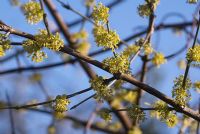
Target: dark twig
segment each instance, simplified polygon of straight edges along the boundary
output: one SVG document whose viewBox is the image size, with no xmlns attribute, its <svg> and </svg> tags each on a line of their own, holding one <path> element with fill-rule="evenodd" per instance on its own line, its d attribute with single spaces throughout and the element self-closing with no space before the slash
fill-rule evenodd
<svg viewBox="0 0 200 134">
<path fill-rule="evenodd" d="M 70 110 L 72 110 L 76 108 L 88 100 L 94 97 L 96 94 L 94 94 L 90 96 L 83 100 L 77 104 L 71 107 Z"/>
</svg>

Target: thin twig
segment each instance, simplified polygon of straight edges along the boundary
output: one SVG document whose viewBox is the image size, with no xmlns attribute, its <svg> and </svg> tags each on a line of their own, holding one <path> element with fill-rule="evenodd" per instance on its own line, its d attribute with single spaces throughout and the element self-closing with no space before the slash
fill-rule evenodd
<svg viewBox="0 0 200 134">
<path fill-rule="evenodd" d="M 187 78 L 189 72 L 190 66 L 190 65 L 192 61 L 190 59 L 187 61 L 187 65 L 185 71 L 183 80 L 182 87 L 185 88 L 186 84 L 185 86 Z M 195 36 L 192 47 L 192 50 L 195 46 L 198 34 L 200 25 L 200 13 L 199 11 L 199 16 L 197 28 Z"/>
<path fill-rule="evenodd" d="M 96 94 L 94 94 L 90 96 L 83 100 L 77 104 L 71 107 L 70 110 L 72 110 L 76 108 L 88 100 L 94 97 L 95 97 Z"/>
</svg>

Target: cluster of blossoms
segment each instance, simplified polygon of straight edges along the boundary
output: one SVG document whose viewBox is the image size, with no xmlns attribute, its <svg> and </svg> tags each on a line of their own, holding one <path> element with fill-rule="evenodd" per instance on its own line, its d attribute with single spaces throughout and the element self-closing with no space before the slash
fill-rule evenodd
<svg viewBox="0 0 200 134">
<path fill-rule="evenodd" d="M 131 56 L 137 52 L 140 48 L 141 47 L 142 47 L 141 49 L 143 54 L 149 56 L 147 55 L 154 54 L 152 59 L 151 62 L 158 67 L 162 64 L 166 63 L 166 60 L 163 54 L 159 52 L 155 52 L 153 48 L 152 47 L 151 43 L 147 42 L 144 45 L 144 40 L 145 42 L 144 38 L 141 38 L 134 43 L 136 44 L 128 47 L 126 47 L 128 48 L 124 50 L 123 54 L 130 57 Z"/>
<path fill-rule="evenodd" d="M 115 122 L 110 122 L 100 121 L 102 122 L 97 122 L 94 124 L 101 128 L 106 128 L 111 131 L 116 132 L 120 131 L 122 127 L 121 123 L 117 121 Z"/>
<path fill-rule="evenodd" d="M 93 34 L 96 42 L 98 46 L 101 46 L 105 48 L 105 49 L 108 48 L 112 49 L 114 51 L 115 48 L 117 48 L 117 45 L 120 41 L 119 35 L 113 30 L 109 30 L 108 28 L 105 28 L 105 24 L 109 23 L 108 22 L 109 12 L 109 8 L 105 7 L 102 3 L 99 3 L 96 7 L 95 5 L 92 13 L 92 17 L 95 22 L 95 25 L 93 29 Z"/>
<path fill-rule="evenodd" d="M 142 134 L 142 130 L 138 127 L 137 126 L 133 126 L 128 132 L 128 134 Z"/>
<path fill-rule="evenodd" d="M 95 4 L 95 0 L 85 0 L 85 5 L 86 7 L 90 7 L 94 5 Z"/>
<path fill-rule="evenodd" d="M 140 121 L 144 121 L 145 119 L 145 113 L 136 105 L 131 105 L 133 106 L 129 107 L 127 112 L 129 117 L 133 120 L 139 122 Z"/>
<path fill-rule="evenodd" d="M 177 62 L 179 63 L 177 63 L 179 68 L 181 69 L 185 69 L 186 67 L 186 61 L 183 59 L 182 59 Z"/>
<path fill-rule="evenodd" d="M 112 120 L 112 115 L 110 114 L 110 110 L 106 108 L 101 109 L 98 113 L 98 114 L 104 121 L 108 122 Z"/>
<path fill-rule="evenodd" d="M 197 0 L 187 0 L 187 3 L 194 4 L 195 4 L 199 1 Z"/>
<path fill-rule="evenodd" d="M 68 110 L 67 107 L 68 106 L 70 102 L 66 95 L 58 95 L 55 100 L 55 104 L 53 108 L 54 108 L 55 113 L 54 113 L 56 118 L 58 118 L 59 119 L 64 117 L 64 112 Z"/>
<path fill-rule="evenodd" d="M 72 34 L 72 38 L 76 43 L 77 41 L 76 46 L 76 50 L 81 53 L 85 55 L 87 55 L 90 49 L 90 44 L 87 39 L 88 39 L 88 33 L 84 30 L 80 30 L 82 31 Z"/>
<path fill-rule="evenodd" d="M 42 60 L 48 56 L 42 51 L 41 51 L 43 47 L 45 47 L 51 50 L 58 51 L 64 46 L 64 41 L 61 39 L 59 34 L 57 32 L 55 35 L 51 34 L 47 34 L 49 33 L 45 30 L 40 30 L 38 34 L 34 36 L 34 39 L 36 40 L 25 40 L 22 45 L 23 45 L 24 50 L 28 52 L 29 56 L 33 57 L 32 58 L 32 61 L 39 62 L 44 61 Z"/>
<path fill-rule="evenodd" d="M 95 42 L 96 42 L 98 46 L 102 46 L 106 49 L 107 48 L 109 48 L 113 50 L 118 47 L 117 45 L 120 41 L 120 39 L 118 35 L 115 31 L 111 30 L 109 31 L 103 26 L 95 26 L 93 30 L 93 34 L 95 38 Z"/>
<path fill-rule="evenodd" d="M 162 64 L 166 63 L 166 60 L 163 54 L 159 52 L 156 52 L 154 55 L 153 59 L 152 57 L 152 63 L 158 67 Z"/>
<path fill-rule="evenodd" d="M 158 3 L 159 5 L 160 0 L 145 0 L 145 3 L 141 5 L 139 5 L 138 10 L 139 15 L 142 17 L 146 17 L 150 16 L 157 7 Z"/>
<path fill-rule="evenodd" d="M 149 55 L 153 53 L 154 52 L 154 48 L 153 50 L 152 46 L 150 42 L 146 42 L 144 45 L 145 39 L 143 38 L 141 38 L 135 42 L 136 45 L 142 47 L 144 55 Z"/>
<path fill-rule="evenodd" d="M 108 68 L 110 72 L 114 74 L 115 73 L 127 73 L 129 71 L 129 67 L 130 63 L 129 62 L 128 57 L 127 57 L 122 54 L 118 55 L 116 53 L 116 56 L 104 59 L 102 63 L 105 65 L 102 67 L 107 68 Z"/>
<path fill-rule="evenodd" d="M 177 116 L 172 112 L 174 111 L 171 111 L 166 103 L 162 101 L 157 101 L 153 104 L 153 108 L 155 108 L 155 111 L 151 111 L 151 116 L 153 116 L 157 118 L 166 123 L 169 127 L 173 127 L 178 123 L 178 119 Z"/>
<path fill-rule="evenodd" d="M 199 94 L 200 92 L 200 81 L 195 81 L 197 82 L 193 83 L 193 87 Z"/>
<path fill-rule="evenodd" d="M 105 6 L 101 3 L 98 3 L 98 5 L 95 5 L 93 9 L 92 16 L 92 17 L 96 24 L 101 23 L 101 22 L 105 24 L 106 23 L 108 22 L 109 12 L 109 8 Z"/>
<path fill-rule="evenodd" d="M 188 61 L 200 62 L 200 45 L 196 45 L 196 46 L 193 47 L 195 48 L 189 48 L 188 52 L 187 53 L 186 57 Z"/>
<path fill-rule="evenodd" d="M 0 33 L 0 57 L 4 56 L 5 55 L 5 51 L 11 48 L 10 42 L 11 41 L 7 39 L 5 35 Z"/>
<path fill-rule="evenodd" d="M 108 100 L 113 94 L 113 93 L 112 89 L 109 88 L 105 82 L 106 81 L 102 78 L 104 77 L 98 76 L 97 77 L 91 80 L 90 79 L 91 86 L 96 93 L 95 99 L 99 100 L 97 101 L 102 101 L 102 99 Z"/>
<path fill-rule="evenodd" d="M 49 125 L 48 128 L 48 134 L 56 134 L 56 129 L 54 125 Z"/>
<path fill-rule="evenodd" d="M 111 103 L 112 107 L 116 108 L 116 109 L 121 107 L 121 104 L 124 103 L 130 103 L 132 104 L 136 102 L 137 94 L 137 93 L 133 91 L 129 91 L 125 89 L 123 89 L 119 90 L 118 92 L 116 92 L 114 97 L 113 98 Z"/>
<path fill-rule="evenodd" d="M 145 43 L 143 47 L 144 51 L 145 56 L 146 55 L 151 55 L 149 54 L 153 53 L 154 50 L 153 49 L 150 43 L 146 43 L 146 45 Z"/>
<path fill-rule="evenodd" d="M 28 23 L 33 24 L 35 24 L 41 21 L 42 19 L 43 21 L 43 14 L 44 14 L 43 10 L 42 10 L 40 5 L 39 3 L 34 1 L 31 1 L 27 3 L 22 6 L 22 11 L 23 9 L 24 15 L 25 15 L 28 22 Z"/>
<path fill-rule="evenodd" d="M 38 82 L 39 81 L 42 79 L 42 75 L 39 73 L 34 73 L 34 74 L 30 76 L 30 81 L 34 82 Z"/>
<path fill-rule="evenodd" d="M 140 46 L 134 44 L 132 45 L 131 45 L 125 48 L 126 49 L 122 52 L 124 56 L 128 57 L 132 57 L 133 55 L 137 53 L 137 52 L 140 48 Z"/>
<path fill-rule="evenodd" d="M 189 101 L 190 97 L 189 91 L 187 91 L 191 88 L 192 84 L 191 81 L 187 78 L 185 82 L 185 86 L 183 88 L 183 81 L 184 77 L 185 76 L 181 75 L 174 80 L 174 84 L 172 92 L 172 97 L 175 98 L 175 102 L 180 105 L 183 106 L 185 106 L 188 101 Z"/>
<path fill-rule="evenodd" d="M 200 90 L 200 81 L 196 81 L 193 85 L 195 86 L 193 87 Z"/>
</svg>

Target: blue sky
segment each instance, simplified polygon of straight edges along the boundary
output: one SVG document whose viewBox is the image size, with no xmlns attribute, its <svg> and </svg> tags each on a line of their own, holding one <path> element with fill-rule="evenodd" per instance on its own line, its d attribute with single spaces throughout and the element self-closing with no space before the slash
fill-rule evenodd
<svg viewBox="0 0 200 134">
<path fill-rule="evenodd" d="M 43 74 L 43 82 L 48 91 L 51 96 L 55 96 L 58 94 L 69 93 L 69 94 L 79 90 L 87 88 L 89 85 L 88 79 L 79 64 L 69 65 L 50 69 L 43 71 L 36 71 Z M 137 13 L 137 6 L 143 3 L 143 0 L 124 0 L 124 2 L 120 5 L 111 10 L 110 17 L 110 27 L 116 30 L 119 35 L 123 39 L 132 34 L 136 33 L 142 29 L 146 28 L 148 24 L 148 18 L 141 18 Z M 34 99 L 41 101 L 45 99 L 37 84 L 31 84 L 28 77 L 33 73 L 29 72 L 18 73 L 0 76 L 0 83 L 3 89 L 0 92 L 0 100 L 5 100 L 5 89 L 9 91 L 9 94 L 12 98 L 12 103 L 16 102 L 22 104 Z M 178 69 L 177 64 L 178 61 L 185 58 L 185 51 L 183 53 L 159 68 L 153 69 L 153 71 L 149 72 L 147 76 L 147 83 L 163 92 L 170 97 L 174 78 L 185 72 L 182 70 Z M 36 33 L 38 29 L 44 28 L 43 22 L 36 25 L 29 25 L 26 21 L 19 7 L 12 7 L 8 1 L 9 0 L 1 0 L 0 7 L 1 14 L 0 15 L 0 20 L 16 29 L 27 32 L 32 34 Z M 182 14 L 185 20 L 190 21 L 192 20 L 192 16 L 197 5 L 190 5 L 186 3 L 186 0 L 162 0 L 156 11 L 156 19 L 155 24 L 160 24 L 164 16 L 170 13 L 175 13 Z M 157 51 L 161 51 L 166 55 L 172 54 L 184 46 L 186 42 L 185 35 L 179 36 L 175 36 L 171 30 L 165 30 L 153 35 L 152 45 L 158 45 Z M 29 130 L 34 134 L 39 131 L 41 134 L 45 132 L 47 126 L 51 120 L 48 116 L 40 115 L 36 113 L 19 113 L 15 118 L 21 122 L 26 124 L 27 126 L 24 131 Z M 93 109 L 88 107 L 88 105 L 94 106 L 94 102 L 92 99 L 75 110 L 68 113 L 72 114 L 74 113 L 79 115 L 81 119 L 88 119 L 89 115 Z M 59 62 L 61 57 L 57 54 L 48 51 L 49 58 L 40 64 L 36 64 L 22 57 L 20 59 L 22 66 L 30 65 L 39 66 L 43 64 Z M 63 8 L 55 0 L 51 0 L 55 3 L 58 10 L 62 15 L 63 19 L 67 22 L 71 22 L 80 17 L 69 11 Z M 62 0 L 68 2 L 72 7 L 83 13 L 85 12 L 82 0 Z M 1 65 L 0 71 L 18 67 L 15 59 Z M 163 23 L 170 23 L 183 22 L 184 20 L 176 16 L 171 16 Z M 4 123 L 9 122 L 7 117 L 2 119 L 4 120 L 0 122 L 0 131 L 5 131 L 10 127 Z M 92 93 L 88 93 L 74 98 L 73 97 L 71 106 L 90 95 Z M 141 63 L 138 57 L 131 67 L 134 73 L 141 67 Z M 199 76 L 196 69 L 190 69 L 190 76 L 193 81 L 198 80 Z M 179 125 L 173 129 L 168 129 L 165 125 L 158 122 L 162 127 L 172 134 L 177 132 Z M 98 49 L 95 43 L 92 35 L 89 35 L 89 39 L 92 45 L 91 52 Z M 59 131 L 72 131 L 71 133 L 76 133 L 77 131 L 73 131 L 68 127 L 64 127 L 69 123 L 65 122 L 65 126 L 59 126 Z M 93 57 L 101 62 L 105 57 L 113 55 L 109 52 L 103 55 Z M 110 77 L 110 74 L 109 74 L 95 67 L 93 67 L 99 75 Z M 51 25 L 52 30 L 56 28 L 56 26 L 51 16 L 48 14 L 48 19 Z M 86 29 L 91 33 L 92 26 L 90 23 L 86 23 Z M 81 27 L 79 26 L 71 28 L 69 32 L 76 32 Z M 192 104 L 197 98 L 196 93 L 192 92 Z M 97 0 L 97 2 L 101 2 L 105 4 L 111 2 L 111 0 Z M 15 36 L 11 36 L 12 41 L 23 41 Z M 156 76 L 160 80 L 152 80 L 152 76 Z M 128 43 L 132 44 L 136 40 L 133 40 Z M 5 112 L 1 112 L 3 115 L 8 116 Z M 28 0 L 21 0 L 22 3 Z M 6 54 L 10 54 L 14 51 L 11 51 Z M 16 128 L 21 125 L 17 124 Z M 24 116 L 29 118 L 21 118 Z M 47 9 L 44 10 L 48 13 Z M 87 109 L 83 108 L 87 106 Z M 33 126 L 32 122 L 35 122 Z M 149 101 L 148 99 L 144 101 Z"/>
</svg>

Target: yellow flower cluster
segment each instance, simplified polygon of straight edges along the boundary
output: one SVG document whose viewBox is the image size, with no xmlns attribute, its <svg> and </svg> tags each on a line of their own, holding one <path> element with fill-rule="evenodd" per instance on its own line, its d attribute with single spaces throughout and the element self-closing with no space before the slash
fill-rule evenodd
<svg viewBox="0 0 200 134">
<path fill-rule="evenodd" d="M 152 48 L 150 43 L 146 43 L 143 47 L 145 56 L 146 55 L 151 55 L 149 54 L 153 53 L 153 48 Z"/>
<path fill-rule="evenodd" d="M 138 10 L 139 15 L 142 17 L 146 17 L 150 16 L 155 9 L 156 9 L 158 4 L 159 4 L 160 0 L 145 0 L 145 3 L 141 5 L 139 5 Z"/>
<path fill-rule="evenodd" d="M 103 62 L 104 66 L 102 67 L 107 68 L 108 68 L 110 72 L 114 74 L 115 73 L 128 73 L 129 71 L 129 67 L 130 63 L 129 62 L 128 57 L 127 57 L 122 54 L 118 55 L 116 55 L 116 56 L 104 59 Z"/>
<path fill-rule="evenodd" d="M 186 67 L 186 61 L 183 59 L 182 59 L 177 62 L 179 63 L 177 63 L 179 68 L 181 69 L 185 69 Z"/>
<path fill-rule="evenodd" d="M 80 30 L 82 31 L 72 34 L 73 41 L 74 40 L 76 41 L 80 39 L 85 40 L 88 38 L 88 34 L 87 31 L 83 30 Z"/>
<path fill-rule="evenodd" d="M 85 5 L 86 7 L 90 7 L 94 5 L 95 4 L 95 0 L 85 0 Z"/>
<path fill-rule="evenodd" d="M 34 1 L 31 1 L 27 3 L 22 6 L 22 11 L 23 9 L 24 15 L 25 15 L 28 22 L 28 23 L 33 24 L 35 24 L 39 22 L 43 19 L 43 13 L 44 13 L 42 9 L 41 8 L 39 3 Z"/>
<path fill-rule="evenodd" d="M 30 76 L 30 80 L 33 82 L 37 82 L 41 80 L 42 79 L 42 75 L 39 73 L 34 73 L 34 74 Z"/>
<path fill-rule="evenodd" d="M 193 48 L 189 48 L 189 49 L 186 56 L 187 60 L 190 61 L 200 62 L 200 45 L 197 45 Z"/>
<path fill-rule="evenodd" d="M 158 52 L 156 53 L 155 53 L 153 58 L 152 59 L 152 63 L 158 67 L 162 64 L 166 63 L 166 61 L 167 61 L 162 53 Z"/>
<path fill-rule="evenodd" d="M 98 23 L 96 24 L 103 22 L 101 23 L 105 23 L 103 24 L 107 23 L 109 15 L 109 8 L 105 6 L 101 3 L 98 3 L 98 5 L 95 5 L 93 9 L 92 16 L 92 17 L 95 22 L 96 23 Z"/>
<path fill-rule="evenodd" d="M 189 90 L 191 88 L 192 84 L 190 80 L 190 79 L 187 78 L 187 79 L 185 83 L 185 87 L 183 87 L 183 84 L 182 86 L 184 77 L 185 76 L 181 75 L 174 80 L 174 84 L 172 92 L 172 97 L 175 98 L 175 102 L 180 105 L 183 106 L 185 106 L 188 101 L 189 101 L 190 97 L 188 89 Z"/>
<path fill-rule="evenodd" d="M 75 49 L 82 54 L 87 55 L 89 52 L 91 46 L 90 43 L 86 42 L 88 41 L 84 41 L 79 43 L 77 48 Z"/>
<path fill-rule="evenodd" d="M 187 0 L 187 3 L 194 4 L 195 4 L 199 1 L 197 0 Z"/>
<path fill-rule="evenodd" d="M 153 50 L 151 43 L 147 42 L 144 44 L 145 39 L 143 38 L 141 38 L 135 42 L 137 46 L 142 46 L 142 48 L 144 55 L 149 55 L 153 53 L 154 52 L 154 48 Z"/>
<path fill-rule="evenodd" d="M 122 127 L 121 123 L 116 121 L 114 122 L 108 122 L 102 121 L 104 122 L 97 122 L 94 124 L 101 128 L 107 128 L 107 129 L 115 132 L 119 132 Z"/>
<path fill-rule="evenodd" d="M 56 134 L 56 130 L 55 126 L 51 125 L 48 127 L 48 134 Z"/>
<path fill-rule="evenodd" d="M 47 30 L 39 30 L 39 32 L 36 36 L 35 34 L 36 43 L 42 46 L 43 47 L 45 47 L 51 50 L 58 51 L 64 46 L 64 42 L 60 37 L 59 33 L 54 34 L 56 35 L 50 34 L 48 34 Z"/>
<path fill-rule="evenodd" d="M 112 120 L 112 115 L 110 113 L 109 109 L 104 108 L 102 109 L 98 112 L 98 114 L 104 121 L 108 122 Z"/>
<path fill-rule="evenodd" d="M 164 122 L 170 127 L 174 127 L 178 122 L 177 116 L 171 111 L 166 103 L 162 101 L 157 101 L 153 104 L 153 108 L 157 109 L 155 111 L 151 111 L 151 116 L 157 117 L 159 119 Z"/>
<path fill-rule="evenodd" d="M 5 35 L 4 34 L 0 34 L 0 57 L 4 56 L 5 55 L 5 51 L 11 48 L 10 41 L 11 40 L 6 39 Z"/>
<path fill-rule="evenodd" d="M 91 46 L 90 45 L 90 44 L 87 39 L 88 39 L 88 34 L 85 30 L 81 30 L 80 32 L 75 33 L 72 35 L 72 39 L 76 42 L 77 42 L 76 46 L 76 50 L 81 53 L 85 55 L 87 55 L 89 52 Z"/>
<path fill-rule="evenodd" d="M 194 84 L 194 88 L 200 90 L 200 81 L 196 81 Z"/>
<path fill-rule="evenodd" d="M 34 36 L 35 38 L 35 40 L 25 40 L 22 45 L 25 51 L 29 54 L 28 56 L 32 58 L 32 61 L 38 62 L 42 62 L 44 58 L 47 58 L 47 54 L 42 51 L 41 51 L 43 47 L 45 47 L 51 50 L 58 51 L 64 46 L 64 41 L 61 39 L 59 34 L 58 33 L 54 34 L 56 35 L 50 34 L 50 36 L 46 30 L 40 30 L 38 34 Z"/>
<path fill-rule="evenodd" d="M 140 46 L 136 45 L 131 45 L 127 47 L 126 47 L 123 52 L 122 52 L 124 56 L 130 57 L 137 53 L 138 49 L 139 51 Z"/>
<path fill-rule="evenodd" d="M 128 134 L 142 134 L 142 130 L 138 127 L 137 126 L 133 126 L 128 132 Z"/>
<path fill-rule="evenodd" d="M 119 35 L 114 31 L 112 30 L 108 31 L 105 27 L 104 29 L 104 26 L 95 26 L 93 30 L 93 34 L 95 38 L 95 42 L 96 42 L 98 46 L 103 46 L 105 48 L 109 48 L 113 50 L 114 52 L 114 49 L 118 47 L 117 45 L 120 41 Z"/>
<path fill-rule="evenodd" d="M 145 120 L 145 113 L 136 105 L 131 105 L 133 106 L 129 107 L 127 113 L 128 111 L 128 116 L 133 120 L 138 121 L 136 122 L 143 121 Z"/>
<path fill-rule="evenodd" d="M 98 76 L 97 77 L 91 80 L 90 79 L 91 86 L 96 93 L 95 99 L 99 100 L 97 101 L 102 101 L 102 99 L 109 100 L 113 93 L 112 89 L 109 88 L 105 82 L 106 81 L 102 78 L 104 77 Z"/>
<path fill-rule="evenodd" d="M 55 100 L 54 110 L 55 112 L 55 116 L 58 118 L 62 118 L 64 116 L 64 112 L 68 110 L 67 107 L 68 106 L 70 102 L 69 99 L 68 100 L 66 95 L 58 95 Z"/>
</svg>

